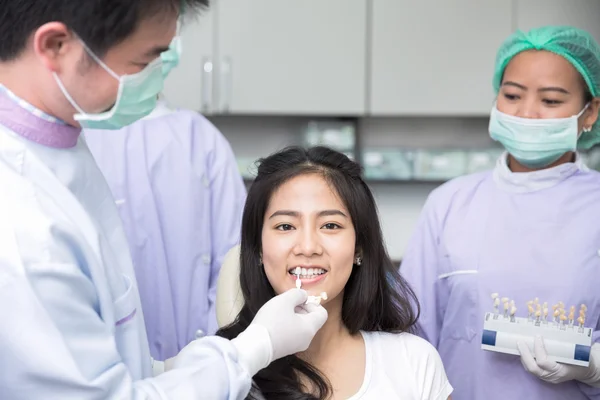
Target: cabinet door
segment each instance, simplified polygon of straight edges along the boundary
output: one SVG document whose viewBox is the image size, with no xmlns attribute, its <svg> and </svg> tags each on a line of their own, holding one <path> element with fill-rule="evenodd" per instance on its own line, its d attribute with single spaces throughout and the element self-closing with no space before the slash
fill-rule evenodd
<svg viewBox="0 0 600 400">
<path fill-rule="evenodd" d="M 365 107 L 365 67 L 367 0 L 220 0 L 217 4 L 218 10 L 217 37 L 219 57 L 218 74 L 218 97 L 219 111 L 224 113 L 253 114 L 297 114 L 314 115 L 318 114 L 341 115 L 363 114 Z"/>
<path fill-rule="evenodd" d="M 371 88 L 370 101 L 370 112 L 375 115 L 488 115 L 494 100 L 492 80 L 496 52 L 501 43 L 511 32 L 511 1 L 447 0 L 416 1 L 412 0 L 373 0 L 370 81 Z"/>
<path fill-rule="evenodd" d="M 200 16 L 185 20 L 182 29 L 182 54 L 179 66 L 172 70 L 165 82 L 164 93 L 171 105 L 196 111 L 200 111 L 209 114 L 214 107 L 213 98 L 213 80 L 214 76 L 213 65 L 214 61 L 213 40 L 214 13 L 211 6 L 211 11 L 204 11 Z"/>
<path fill-rule="evenodd" d="M 569 25 L 584 29 L 594 36 L 596 40 L 600 42 L 600 0 L 518 0 L 516 13 L 517 17 L 517 28 L 525 31 L 543 25 Z"/>
</svg>

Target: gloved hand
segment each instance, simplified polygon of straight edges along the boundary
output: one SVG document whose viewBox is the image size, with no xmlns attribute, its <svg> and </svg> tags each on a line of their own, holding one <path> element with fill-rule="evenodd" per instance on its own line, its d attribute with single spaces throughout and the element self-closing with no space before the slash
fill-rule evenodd
<svg viewBox="0 0 600 400">
<path fill-rule="evenodd" d="M 600 358 L 598 352 L 600 349 L 595 344 L 592 348 L 589 367 L 585 367 L 565 364 L 555 362 L 548 359 L 542 336 L 537 336 L 534 341 L 534 350 L 535 358 L 528 346 L 522 342 L 517 343 L 518 348 L 521 355 L 521 360 L 522 364 L 527 371 L 541 379 L 547 382 L 556 384 L 572 380 L 577 380 L 595 387 L 600 387 L 600 366 L 598 362 Z"/>
<path fill-rule="evenodd" d="M 308 299 L 306 291 L 299 289 L 292 289 L 271 299 L 260 309 L 249 327 L 236 338 L 231 341 L 237 349 L 240 363 L 245 366 L 251 376 L 267 366 L 273 361 L 282 357 L 306 350 L 317 332 L 327 320 L 327 312 L 323 307 L 312 304 L 306 305 L 302 304 Z"/>
</svg>

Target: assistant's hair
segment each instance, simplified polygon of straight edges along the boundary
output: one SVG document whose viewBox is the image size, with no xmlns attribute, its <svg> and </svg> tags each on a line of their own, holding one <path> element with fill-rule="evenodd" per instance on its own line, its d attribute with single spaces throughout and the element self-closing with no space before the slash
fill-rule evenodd
<svg viewBox="0 0 600 400">
<path fill-rule="evenodd" d="M 342 311 L 342 322 L 352 335 L 360 331 L 412 332 L 419 313 L 419 307 L 416 297 L 388 255 L 384 243 L 374 198 L 366 183 L 362 180 L 360 166 L 341 153 L 325 147 L 315 147 L 307 149 L 299 147 L 289 147 L 259 161 L 258 174 L 249 190 L 243 214 L 241 238 L 240 271 L 240 283 L 245 303 L 234 323 L 218 331 L 217 335 L 232 339 L 247 328 L 260 308 L 275 295 L 274 291 L 267 278 L 260 261 L 263 220 L 272 195 L 282 184 L 299 175 L 314 174 L 322 176 L 339 196 L 349 212 L 356 234 L 356 248 L 362 259 L 361 266 L 355 265 L 344 289 Z M 275 361 L 254 376 L 255 385 L 267 399 L 325 399 L 331 394 L 331 387 L 326 378 L 315 367 L 293 355 Z M 304 393 L 299 379 L 301 375 L 310 380 L 317 391 L 313 394 Z M 252 392 L 248 398 L 254 398 Z"/>
<path fill-rule="evenodd" d="M 142 20 L 170 12 L 178 12 L 182 10 L 187 14 L 208 6 L 210 0 L 0 0 L 0 61 L 5 62 L 16 59 L 23 51 L 30 36 L 41 26 L 50 22 L 62 22 L 79 36 L 93 52 L 102 57 L 105 52 L 125 39 L 134 32 Z"/>
</svg>

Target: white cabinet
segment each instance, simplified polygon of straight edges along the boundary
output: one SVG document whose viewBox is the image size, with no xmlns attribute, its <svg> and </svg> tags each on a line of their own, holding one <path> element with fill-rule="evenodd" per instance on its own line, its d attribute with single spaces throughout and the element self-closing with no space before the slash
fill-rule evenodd
<svg viewBox="0 0 600 400">
<path fill-rule="evenodd" d="M 213 66 L 214 58 L 213 45 L 214 11 L 204 11 L 200 16 L 185 22 L 182 29 L 182 55 L 179 66 L 172 70 L 165 82 L 164 93 L 171 104 L 175 106 L 203 112 L 208 114 L 212 111 L 211 107 L 213 95 Z"/>
<path fill-rule="evenodd" d="M 494 98 L 492 80 L 496 51 L 503 41 L 517 28 L 524 30 L 547 24 L 569 24 L 586 29 L 600 41 L 600 0 L 521 0 L 488 2 L 475 0 L 263 0 L 220 0 L 211 2 L 211 10 L 185 26 L 183 32 L 183 58 L 166 82 L 165 93 L 174 105 L 213 114 L 295 115 L 454 116 L 488 115 Z"/>
<path fill-rule="evenodd" d="M 215 3 L 217 8 L 217 47 L 219 55 L 217 62 L 218 87 L 217 96 L 218 111 L 240 114 L 323 114 L 336 115 L 361 114 L 365 112 L 366 40 L 367 0 L 221 0 Z"/>
<path fill-rule="evenodd" d="M 183 29 L 183 55 L 180 65 L 167 80 L 165 94 L 170 101 L 178 106 L 213 114 L 357 115 L 365 114 L 366 72 L 367 0 L 219 0 L 211 3 L 211 11 Z"/>
<path fill-rule="evenodd" d="M 516 24 L 518 29 L 527 30 L 544 25 L 569 25 L 584 29 L 594 36 L 595 39 L 600 42 L 600 0 L 517 0 L 516 13 L 517 19 Z"/>
<path fill-rule="evenodd" d="M 488 115 L 494 99 L 492 80 L 496 52 L 501 43 L 512 31 L 512 1 L 446 0 L 417 1 L 411 0 L 372 0 L 372 23 L 369 112 L 374 115 Z"/>
</svg>

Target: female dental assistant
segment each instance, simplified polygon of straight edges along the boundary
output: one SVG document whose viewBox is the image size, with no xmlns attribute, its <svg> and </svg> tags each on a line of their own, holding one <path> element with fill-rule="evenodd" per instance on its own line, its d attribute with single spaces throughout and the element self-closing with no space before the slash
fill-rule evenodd
<svg viewBox="0 0 600 400">
<path fill-rule="evenodd" d="M 307 298 L 305 291 L 291 290 L 264 304 L 246 331 L 232 342 L 214 336 L 189 343 L 178 355 L 164 363 L 151 360 L 135 276 L 125 237 L 113 198 L 80 134 L 80 126 L 115 130 L 151 113 L 163 84 L 163 62 L 159 54 L 166 52 L 173 37 L 181 3 L 189 7 L 207 5 L 207 0 L 86 0 L 84 8 L 79 0 L 23 0 L 4 2 L 0 18 L 0 320 L 0 398 L 15 400 L 48 399 L 74 400 L 137 399 L 242 399 L 249 393 L 252 376 L 275 359 L 304 350 L 328 317 L 324 308 L 301 306 Z"/>
<path fill-rule="evenodd" d="M 577 147 L 589 148 L 600 141 L 600 125 L 597 121 L 600 104 L 600 47 L 588 33 L 571 27 L 543 27 L 526 33 L 518 32 L 507 39 L 498 52 L 493 83 L 498 96 L 490 117 L 489 134 L 508 150 L 498 161 L 494 170 L 458 178 L 433 191 L 426 203 L 416 230 L 409 244 L 401 266 L 401 273 L 413 287 L 422 306 L 419 327 L 422 335 L 437 347 L 455 391 L 453 397 L 457 399 L 590 399 L 600 397 L 600 358 L 597 345 L 592 346 L 590 368 L 577 367 L 546 361 L 543 341 L 538 341 L 534 349 L 520 345 L 521 357 L 481 350 L 484 313 L 493 309 L 491 294 L 496 293 L 515 301 L 518 316 L 527 316 L 527 302 L 536 298 L 551 305 L 562 301 L 568 308 L 584 304 L 588 307 L 585 326 L 593 328 L 595 343 L 600 336 L 600 173 L 587 169 L 576 151 Z"/>
</svg>

